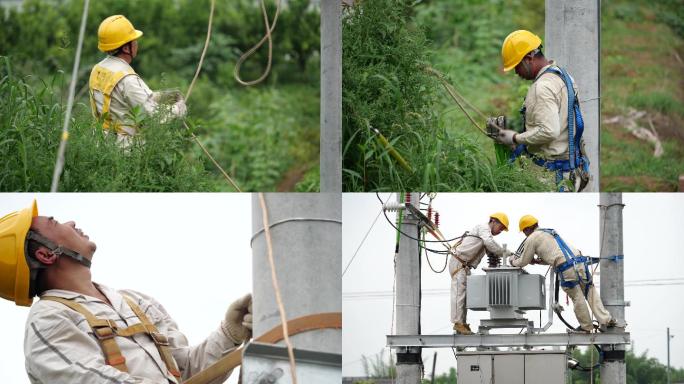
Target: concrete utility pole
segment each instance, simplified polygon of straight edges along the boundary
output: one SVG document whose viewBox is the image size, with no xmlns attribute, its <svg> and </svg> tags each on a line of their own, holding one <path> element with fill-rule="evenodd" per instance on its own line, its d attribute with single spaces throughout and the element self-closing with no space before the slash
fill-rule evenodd
<svg viewBox="0 0 684 384">
<path fill-rule="evenodd" d="M 667 327 L 667 384 L 671 384 L 670 361 L 670 340 L 675 336 L 670 334 L 670 329 L 671 328 Z"/>
<path fill-rule="evenodd" d="M 321 67 L 320 154 L 320 192 L 342 192 L 342 178 L 341 169 L 342 165 L 341 152 L 342 120 L 342 39 L 341 24 L 342 4 L 341 0 L 321 0 Z"/>
<path fill-rule="evenodd" d="M 323 193 L 310 194 L 282 193 L 270 193 L 264 195 L 267 206 L 275 265 L 284 306 L 288 320 L 306 315 L 328 312 L 341 312 L 341 194 Z M 259 336 L 281 323 L 272 282 L 262 218 L 258 196 L 254 193 L 252 200 L 253 293 L 254 335 Z M 294 348 L 322 352 L 341 354 L 341 329 L 322 329 L 298 334 L 290 337 Z"/>
<path fill-rule="evenodd" d="M 590 163 L 590 171 L 592 178 L 585 191 L 590 192 L 599 192 L 599 175 L 600 87 L 600 0 L 545 0 L 545 33 L 544 50 L 547 57 L 556 60 L 559 65 L 567 69 L 579 87 L 579 98 L 585 125 L 585 130 L 583 135 L 586 145 L 586 150 Z"/>
<path fill-rule="evenodd" d="M 421 333 L 420 327 L 421 285 L 421 267 L 418 242 L 406 236 L 400 235 L 399 253 L 396 263 L 396 335 L 417 335 Z M 397 350 L 397 384 L 419 384 L 422 377 L 421 347 L 409 347 L 404 350 Z M 403 222 L 401 228 L 402 232 L 414 238 L 418 238 L 418 221 L 408 211 L 404 211 Z M 410 193 L 410 201 L 416 208 L 420 208 L 420 193 Z"/>
<path fill-rule="evenodd" d="M 618 322 L 618 327 L 606 329 L 606 333 L 616 333 L 624 331 L 625 318 L 624 285 L 623 223 L 622 211 L 624 206 L 621 193 L 600 193 L 600 206 L 601 211 L 600 218 L 600 260 L 601 275 L 600 280 L 600 291 L 601 299 L 605 307 Z M 626 384 L 625 345 L 603 346 L 604 361 L 601 365 L 600 372 L 601 382 L 605 384 Z"/>
</svg>

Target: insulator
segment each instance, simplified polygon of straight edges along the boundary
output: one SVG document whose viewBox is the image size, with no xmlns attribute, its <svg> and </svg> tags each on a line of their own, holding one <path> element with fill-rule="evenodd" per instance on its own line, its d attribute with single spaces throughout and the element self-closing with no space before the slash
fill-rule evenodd
<svg viewBox="0 0 684 384">
<path fill-rule="evenodd" d="M 438 229 L 439 225 L 440 217 L 439 212 L 435 212 L 435 227 L 437 227 Z"/>
<path fill-rule="evenodd" d="M 489 254 L 488 252 L 487 256 L 488 262 L 488 266 L 491 268 L 495 268 L 500 266 L 501 264 L 501 259 L 500 257 L 493 254 Z"/>
<path fill-rule="evenodd" d="M 393 212 L 405 209 L 405 205 L 401 203 L 393 202 L 389 202 L 385 204 L 384 203 L 383 208 L 384 210 L 389 212 Z"/>
<path fill-rule="evenodd" d="M 411 203 L 411 193 L 408 193 L 405 195 L 406 197 L 405 199 L 406 203 Z"/>
<path fill-rule="evenodd" d="M 427 213 L 428 220 L 432 221 L 432 210 L 431 206 L 428 206 Z"/>
</svg>

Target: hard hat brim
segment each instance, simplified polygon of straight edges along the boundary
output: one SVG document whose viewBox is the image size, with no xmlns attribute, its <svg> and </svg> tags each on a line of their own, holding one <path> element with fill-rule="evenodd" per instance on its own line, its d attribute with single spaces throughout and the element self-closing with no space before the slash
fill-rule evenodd
<svg viewBox="0 0 684 384">
<path fill-rule="evenodd" d="M 25 246 L 26 238 L 34 217 L 38 216 L 38 209 L 36 200 L 34 198 L 32 205 L 20 211 L 20 231 L 17 237 L 15 253 L 17 258 L 15 282 L 15 294 L 14 300 L 17 305 L 30 307 L 33 302 L 33 298 L 29 297 L 30 283 L 30 269 L 27 262 L 25 252 Z"/>
</svg>

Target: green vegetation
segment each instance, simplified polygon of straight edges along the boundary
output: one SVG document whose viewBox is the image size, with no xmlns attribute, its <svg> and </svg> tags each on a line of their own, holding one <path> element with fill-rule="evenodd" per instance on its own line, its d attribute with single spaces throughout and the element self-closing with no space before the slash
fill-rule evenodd
<svg viewBox="0 0 684 384">
<path fill-rule="evenodd" d="M 684 61 L 684 8 L 681 1 L 676 0 L 660 1 L 656 4 L 642 0 L 602 2 L 601 78 L 602 82 L 601 191 L 677 191 L 678 177 L 684 173 Z M 653 157 L 653 146 L 631 135 L 624 124 L 606 124 L 605 120 L 615 116 L 626 116 L 631 109 L 646 111 L 648 115 L 635 121 L 640 126 L 650 130 L 652 125 L 663 145 L 664 153 L 660 158 Z"/>
<path fill-rule="evenodd" d="M 437 81 L 423 70 L 427 66 L 432 66 L 445 73 L 464 96 L 490 115 L 506 114 L 510 118 L 519 118 L 517 111 L 528 84 L 499 72 L 501 43 L 504 37 L 516 27 L 512 12 L 535 8 L 522 7 L 530 1 L 517 1 L 517 7 L 502 1 L 483 2 L 470 0 L 423 2 L 379 0 L 360 3 L 346 12 L 343 22 L 343 116 L 344 158 L 343 181 L 345 191 L 389 190 L 474 191 L 555 191 L 552 175 L 525 161 L 518 166 L 510 166 L 497 159 L 495 148 L 491 140 L 473 127 L 446 95 Z M 413 172 L 401 167 L 381 142 L 374 129 L 382 133 L 409 164 Z M 524 16 L 535 19 L 534 11 Z M 484 127 L 484 121 L 478 117 L 478 124 Z"/>
<path fill-rule="evenodd" d="M 319 9 L 308 0 L 290 0 L 283 9 L 274 33 L 273 70 L 265 82 L 255 87 L 245 88 L 236 83 L 232 75 L 236 59 L 263 36 L 263 20 L 258 3 L 250 0 L 217 2 L 210 44 L 202 71 L 188 104 L 188 125 L 243 190 L 318 190 L 319 96 Z M 138 56 L 131 64 L 153 90 L 175 88 L 185 91 L 194 74 L 204 42 L 209 12 L 210 0 L 146 1 L 119 0 L 108 2 L 91 2 L 77 86 L 78 94 L 75 106 L 64 174 L 60 184 L 60 191 L 203 191 L 232 190 L 178 121 L 161 124 L 155 116 L 146 121 L 142 139 L 149 145 L 137 145 L 129 151 L 120 150 L 92 119 L 87 96 L 87 82 L 90 69 L 105 56 L 97 50 L 97 29 L 101 20 L 112 14 L 125 14 L 143 33 Z M 0 75 L 0 152 L 3 156 L 0 191 L 36 191 L 49 189 L 63 117 L 83 4 L 83 0 L 26 0 L 20 9 L 13 9 L 1 15 L 3 27 L 0 31 L 0 55 L 6 56 Z M 260 74 L 266 61 L 265 47 L 244 64 L 241 77 L 252 80 Z M 275 10 L 274 1 L 267 1 L 271 19 Z"/>
</svg>

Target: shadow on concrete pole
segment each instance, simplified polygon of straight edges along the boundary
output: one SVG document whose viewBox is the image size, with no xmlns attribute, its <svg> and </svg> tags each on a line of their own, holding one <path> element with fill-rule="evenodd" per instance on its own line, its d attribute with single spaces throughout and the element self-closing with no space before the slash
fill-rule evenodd
<svg viewBox="0 0 684 384">
<path fill-rule="evenodd" d="M 341 195 L 329 193 L 269 193 L 264 195 L 267 206 L 276 270 L 285 310 L 288 320 L 307 315 L 328 312 L 341 312 Z M 262 213 L 257 193 L 252 195 L 252 205 L 253 295 L 254 335 L 259 336 L 281 323 L 272 283 L 262 219 Z M 341 329 L 323 329 L 296 334 L 290 338 L 294 348 L 328 353 L 341 354 Z"/>
<path fill-rule="evenodd" d="M 341 155 L 342 119 L 342 39 L 341 24 L 342 0 L 321 0 L 321 65 L 320 146 L 320 192 L 342 192 Z"/>
<path fill-rule="evenodd" d="M 585 130 L 583 136 L 586 146 L 586 153 L 590 162 L 590 171 L 592 178 L 584 191 L 589 192 L 598 192 L 600 177 L 599 171 L 600 127 L 600 0 L 545 0 L 545 33 L 544 50 L 547 57 L 555 60 L 558 65 L 567 69 L 579 88 L 579 100 L 585 124 Z"/>
<path fill-rule="evenodd" d="M 420 315 L 421 297 L 420 292 L 421 276 L 420 255 L 417 241 L 401 234 L 399 246 L 399 253 L 396 263 L 396 335 L 420 335 Z M 420 384 L 423 368 L 420 347 L 412 347 L 405 350 L 397 350 L 397 379 L 396 384 Z M 401 228 L 402 232 L 416 238 L 418 237 L 418 221 L 408 211 L 404 211 L 403 222 Z M 416 208 L 420 208 L 419 193 L 410 193 L 410 201 Z"/>
<path fill-rule="evenodd" d="M 605 307 L 617 321 L 619 327 L 606 329 L 606 332 L 623 332 L 625 321 L 624 283 L 623 223 L 622 211 L 624 206 L 621 193 L 600 193 L 600 200 L 600 259 L 600 267 L 601 271 L 600 282 L 600 296 Z M 604 359 L 600 369 L 601 384 L 626 384 L 625 347 L 604 345 Z"/>
</svg>

